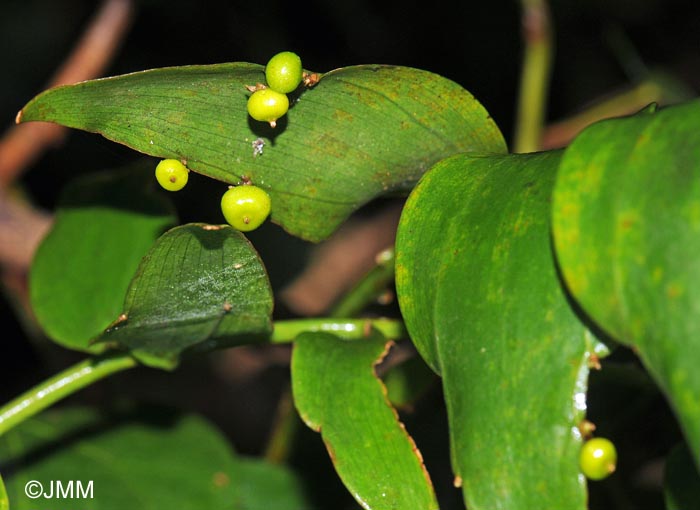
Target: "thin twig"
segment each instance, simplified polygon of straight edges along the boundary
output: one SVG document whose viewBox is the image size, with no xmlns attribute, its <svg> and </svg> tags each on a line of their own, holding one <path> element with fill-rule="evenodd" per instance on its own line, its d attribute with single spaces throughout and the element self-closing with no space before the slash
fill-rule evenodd
<svg viewBox="0 0 700 510">
<path fill-rule="evenodd" d="M 553 48 L 553 41 L 549 10 L 546 0 L 521 0 L 522 11 L 523 39 L 525 46 L 521 77 L 513 152 L 518 153 L 534 152 L 540 149 L 541 136 L 545 120 L 547 99 L 548 95 Z"/>
</svg>

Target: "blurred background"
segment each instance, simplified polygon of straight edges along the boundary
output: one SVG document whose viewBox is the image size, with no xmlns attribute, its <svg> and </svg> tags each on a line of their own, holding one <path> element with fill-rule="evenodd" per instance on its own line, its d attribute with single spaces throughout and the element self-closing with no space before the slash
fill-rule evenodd
<svg viewBox="0 0 700 510">
<path fill-rule="evenodd" d="M 403 65 L 429 70 L 463 85 L 489 110 L 509 142 L 514 129 L 523 46 L 520 3 L 513 0 L 485 2 L 462 0 L 423 2 L 389 0 L 233 2 L 225 1 L 143 0 L 132 3 L 129 25 L 102 76 L 121 74 L 157 67 L 241 61 L 264 63 L 276 52 L 289 49 L 301 55 L 305 68 L 322 72 L 348 65 L 374 63 Z M 638 109 L 652 101 L 671 102 L 695 96 L 700 88 L 700 3 L 695 0 L 553 0 L 550 4 L 555 45 L 545 133 L 553 146 L 567 141 L 555 136 L 564 121 L 597 107 L 596 116 Z M 200 412 L 216 422 L 240 452 L 257 455 L 263 450 L 288 381 L 288 348 L 251 348 L 190 361 L 172 375 L 145 369 L 107 380 L 72 399 L 95 403 L 120 398 L 153 401 Z M 3 0 L 0 9 L 0 46 L 4 73 L 0 85 L 0 126 L 9 129 L 22 105 L 46 88 L 100 7 L 94 0 Z M 596 390 L 603 382 L 592 381 L 591 412 L 615 434 L 614 416 L 636 431 L 626 437 L 634 454 L 627 462 L 643 466 L 617 485 L 592 491 L 591 508 L 662 508 L 658 489 L 660 461 L 680 435 L 661 396 L 643 375 L 633 380 L 623 375 L 615 393 L 596 404 Z M 23 269 L 5 267 L 4 293 L 0 305 L 0 399 L 5 401 L 80 357 L 50 344 L 36 329 L 23 303 Z M 6 191 L 50 213 L 64 185 L 78 175 L 125 165 L 144 157 L 93 134 L 73 131 L 21 170 Z M 305 269 L 335 256 L 289 236 L 272 224 L 251 236 L 269 270 L 273 284 L 281 296 L 276 312 L 278 317 L 320 314 L 343 289 L 318 294 L 293 286 Z M 444 416 L 438 387 L 418 404 L 424 418 L 404 417 L 428 459 L 444 471 L 433 475 L 446 507 L 460 508 L 459 493 L 451 488 L 451 476 L 447 469 Z M 391 243 L 400 202 L 384 199 L 359 212 L 344 234 L 367 235 L 366 249 L 335 264 L 348 269 L 344 283 L 346 287 L 369 266 L 374 254 Z M 194 175 L 190 187 L 174 198 L 182 221 L 220 222 L 218 201 L 221 185 Z M 329 492 L 324 504 L 347 504 L 348 497 L 335 479 L 318 437 L 300 430 L 300 469 L 323 474 Z M 374 313 L 396 314 L 395 304 L 378 304 Z M 623 367 L 636 362 L 624 351 L 617 359 Z"/>
</svg>

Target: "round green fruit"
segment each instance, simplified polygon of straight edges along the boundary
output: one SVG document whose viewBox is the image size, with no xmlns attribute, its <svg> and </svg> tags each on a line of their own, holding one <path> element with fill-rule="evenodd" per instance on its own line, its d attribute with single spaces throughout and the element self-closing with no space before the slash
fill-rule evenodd
<svg viewBox="0 0 700 510">
<path fill-rule="evenodd" d="M 271 205 L 271 201 L 269 195 L 262 189 L 256 186 L 250 185 L 243 185 L 230 188 L 223 196 L 221 202 L 221 206 L 223 214 L 226 220 L 230 225 L 239 230 L 245 232 L 257 229 L 265 220 L 270 213 Z"/>
<path fill-rule="evenodd" d="M 181 190 L 187 184 L 189 171 L 180 161 L 173 159 L 165 159 L 158 164 L 155 171 L 155 175 L 158 183 L 165 189 L 172 192 Z"/>
<path fill-rule="evenodd" d="M 289 93 L 295 90 L 301 82 L 303 71 L 300 57 L 292 52 L 286 51 L 277 54 L 270 59 L 265 68 L 266 80 L 269 87 L 274 90 L 281 93 Z"/>
<path fill-rule="evenodd" d="M 615 471 L 617 460 L 617 454 L 615 446 L 610 440 L 603 438 L 593 438 L 584 443 L 581 449 L 579 461 L 581 470 L 586 477 L 592 480 L 601 480 L 607 477 Z"/>
<path fill-rule="evenodd" d="M 265 88 L 254 92 L 250 97 L 247 104 L 248 113 L 253 119 L 264 122 L 268 122 L 274 128 L 278 119 L 287 113 L 289 106 L 289 101 L 286 95 L 269 88 Z"/>
</svg>

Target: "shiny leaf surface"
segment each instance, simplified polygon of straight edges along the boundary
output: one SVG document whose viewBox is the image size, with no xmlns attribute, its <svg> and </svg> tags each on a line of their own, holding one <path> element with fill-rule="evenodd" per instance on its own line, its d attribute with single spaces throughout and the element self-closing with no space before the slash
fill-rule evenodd
<svg viewBox="0 0 700 510">
<path fill-rule="evenodd" d="M 437 164 L 416 187 L 403 212 L 397 238 L 397 286 L 399 301 L 411 336 L 421 353 L 442 378 L 450 425 L 452 460 L 457 484 L 462 484 L 465 502 L 470 510 L 529 510 L 533 508 L 586 509 L 585 482 L 577 467 L 581 436 L 577 427 L 584 415 L 589 356 L 598 346 L 570 308 L 559 281 L 552 257 L 549 234 L 549 200 L 561 152 L 530 155 L 488 156 L 459 155 Z"/>
<path fill-rule="evenodd" d="M 116 343 L 131 350 L 139 360 L 149 365 L 164 368 L 173 368 L 184 350 L 193 348 L 204 349 L 254 342 L 271 333 L 272 293 L 265 269 L 255 250 L 243 234 L 227 226 L 215 226 L 200 224 L 189 224 L 172 229 L 161 237 L 143 260 L 128 290 L 122 316 L 98 338 L 99 342 Z"/>
<path fill-rule="evenodd" d="M 245 177 L 268 191 L 272 199 L 272 219 L 293 234 L 315 241 L 325 238 L 353 211 L 381 193 L 408 190 L 433 163 L 449 155 L 464 151 L 505 152 L 505 145 L 499 130 L 484 108 L 465 90 L 445 78 L 423 71 L 402 67 L 373 65 L 349 67 L 326 73 L 315 87 L 303 91 L 275 129 L 249 118 L 246 108 L 249 91 L 244 87 L 265 81 L 262 65 L 236 63 L 158 69 L 52 89 L 36 97 L 21 110 L 21 121 L 48 121 L 93 132 L 153 156 L 186 160 L 188 168 L 228 183 L 237 184 Z"/>
</svg>

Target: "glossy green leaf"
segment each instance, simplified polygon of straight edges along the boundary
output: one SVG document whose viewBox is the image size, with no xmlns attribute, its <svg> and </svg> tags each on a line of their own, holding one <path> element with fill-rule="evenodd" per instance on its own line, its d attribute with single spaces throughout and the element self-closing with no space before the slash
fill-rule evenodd
<svg viewBox="0 0 700 510">
<path fill-rule="evenodd" d="M 448 79 L 423 71 L 401 67 L 372 65 L 343 68 L 325 74 L 317 85 L 304 91 L 275 129 L 253 120 L 247 114 L 248 85 L 264 82 L 263 66 L 239 63 L 158 69 L 52 89 L 33 99 L 21 112 L 21 121 L 43 120 L 97 133 L 149 155 L 187 160 L 188 168 L 228 183 L 239 183 L 244 176 L 268 191 L 272 199 L 272 219 L 297 236 L 316 241 L 325 238 L 353 211 L 381 193 L 409 189 L 433 163 L 451 154 L 468 151 L 505 152 L 502 136 L 484 108 L 466 91 Z M 253 149 L 257 143 L 263 154 Z"/>
<path fill-rule="evenodd" d="M 183 350 L 194 348 L 203 349 L 249 343 L 270 336 L 273 301 L 272 293 L 265 269 L 255 250 L 242 233 L 227 226 L 215 226 L 200 224 L 189 224 L 172 229 L 161 237 L 143 260 L 128 289 L 122 316 L 98 338 L 99 342 L 116 343 L 129 349 L 142 363 L 163 368 L 174 368 Z"/>
<path fill-rule="evenodd" d="M 377 334 L 363 341 L 348 342 L 328 333 L 304 333 L 295 340 L 292 361 L 292 384 L 295 404 L 302 418 L 307 425 L 321 434 L 330 456 L 342 481 L 361 506 L 366 509 L 437 509 L 437 504 L 430 479 L 415 444 L 399 421 L 396 412 L 386 398 L 385 388 L 374 372 L 374 367 L 384 356 L 390 344 Z"/>
<path fill-rule="evenodd" d="M 92 508 L 102 510 L 121 510 L 128 509 L 151 510 L 167 508 L 182 510 L 230 510 L 243 507 L 235 504 L 241 496 L 239 487 L 235 478 L 236 464 L 225 438 L 202 420 L 192 416 L 184 417 L 160 408 L 148 416 L 125 414 L 106 420 L 87 409 L 72 409 L 64 412 L 50 412 L 22 423 L 0 439 L 0 468 L 6 476 L 7 488 L 13 510 L 36 510 L 41 507 L 56 510 L 74 510 L 78 508 Z M 73 495 L 78 494 L 77 481 L 85 492 L 92 480 L 92 498 L 69 499 L 56 497 L 58 490 L 55 484 L 59 479 L 63 485 L 73 480 Z M 25 493 L 25 483 L 36 481 L 43 485 L 43 494 L 50 494 L 52 481 L 54 497 L 46 500 L 38 491 L 39 498 L 31 499 Z"/>
<path fill-rule="evenodd" d="M 32 265 L 29 282 L 32 307 L 39 322 L 49 336 L 63 346 L 84 351 L 98 351 L 102 346 L 90 346 L 89 341 L 103 331 L 120 312 L 129 283 L 141 259 L 162 232 L 176 221 L 172 208 L 163 197 L 152 192 L 153 173 L 142 168 L 107 172 L 80 178 L 66 188 L 61 198 L 53 227 L 38 249 Z"/>
<path fill-rule="evenodd" d="M 409 198 L 401 218 L 396 245 L 398 298 L 411 336 L 421 353 L 442 376 L 450 426 L 452 460 L 457 484 L 462 483 L 465 501 L 469 510 L 530 510 L 534 508 L 586 509 L 585 482 L 577 467 L 581 438 L 577 427 L 584 416 L 589 356 L 599 347 L 571 310 L 557 276 L 549 239 L 549 200 L 561 152 L 530 155 L 488 156 L 459 155 L 441 162 L 426 174 Z"/>
<path fill-rule="evenodd" d="M 664 489 L 666 505 L 666 510 L 690 510 L 698 507 L 700 503 L 700 474 L 696 467 L 697 460 L 694 460 L 690 452 L 683 443 L 674 448 L 668 456 L 666 461 L 664 479 Z"/>
<path fill-rule="evenodd" d="M 634 347 L 657 382 L 669 397 L 697 460 L 700 456 L 700 322 L 697 315 L 700 308 L 700 142 L 700 100 L 654 112 L 653 108 L 632 117 L 601 122 L 583 132 L 566 151 L 557 181 L 553 205 L 553 232 L 558 260 L 571 293 L 593 319 L 616 339 Z"/>
</svg>

